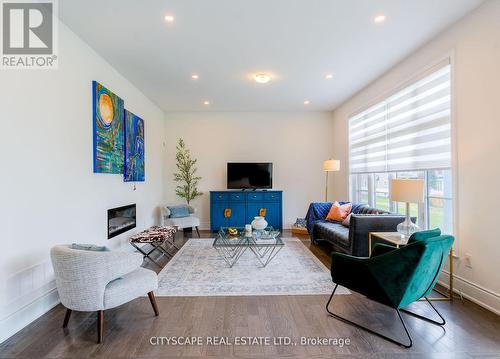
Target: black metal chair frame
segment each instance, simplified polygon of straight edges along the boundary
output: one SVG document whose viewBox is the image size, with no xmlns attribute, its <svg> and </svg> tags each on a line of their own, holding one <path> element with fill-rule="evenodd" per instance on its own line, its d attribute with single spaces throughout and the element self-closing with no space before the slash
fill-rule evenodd
<svg viewBox="0 0 500 359">
<path fill-rule="evenodd" d="M 401 312 L 411 315 L 419 319 L 424 320 L 433 324 L 440 326 L 444 326 L 446 322 L 442 315 L 438 311 L 432 304 L 426 296 L 425 299 L 440 318 L 442 320 L 439 322 L 404 309 L 396 309 L 392 307 L 390 308 L 395 309 L 402 324 L 408 339 L 409 339 L 409 343 L 407 344 L 398 341 L 352 321 L 351 321 L 332 312 L 329 308 L 331 302 L 338 286 L 336 283 L 334 289 L 326 305 L 326 309 L 329 315 L 339 320 L 356 327 L 364 330 L 372 334 L 384 339 L 395 344 L 408 348 L 412 347 L 413 341 L 405 322 L 401 316 Z"/>
</svg>

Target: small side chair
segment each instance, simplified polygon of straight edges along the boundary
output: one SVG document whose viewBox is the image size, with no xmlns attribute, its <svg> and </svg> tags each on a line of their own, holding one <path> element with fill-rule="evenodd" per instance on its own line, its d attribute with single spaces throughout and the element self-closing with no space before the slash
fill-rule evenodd
<svg viewBox="0 0 500 359">
<path fill-rule="evenodd" d="M 199 227 L 200 223 L 200 219 L 196 215 L 196 209 L 192 206 L 188 205 L 187 207 L 189 212 L 189 216 L 172 218 L 171 213 L 168 206 L 161 206 L 161 215 L 162 225 L 167 226 L 171 226 L 176 227 L 179 229 L 192 228 L 194 227 L 197 233 L 198 237 L 200 237 Z"/>
<path fill-rule="evenodd" d="M 411 336 L 403 319 L 401 311 L 436 325 L 442 326 L 446 323 L 442 316 L 427 298 L 429 294 L 433 289 L 454 241 L 454 237 L 449 235 L 441 235 L 440 230 L 431 230 L 416 233 L 408 242 L 406 246 L 399 248 L 383 244 L 378 244 L 374 247 L 371 258 L 357 257 L 334 252 L 332 256 L 331 274 L 335 287 L 326 305 L 327 312 L 333 317 L 361 329 L 409 349 L 413 343 Z M 330 308 L 335 291 L 339 285 L 357 292 L 372 300 L 395 309 L 408 339 L 407 343 L 400 342 L 334 313 Z M 401 309 L 423 297 L 441 319 L 438 321 L 434 320 L 406 310 Z"/>
<path fill-rule="evenodd" d="M 97 312 L 98 332 L 97 342 L 102 343 L 104 331 L 104 311 L 124 304 L 147 293 L 155 314 L 160 315 L 153 291 L 158 288 L 158 281 L 156 272 L 140 267 L 143 261 L 142 254 L 114 251 L 96 251 L 72 249 L 70 245 L 57 245 L 51 249 L 51 258 L 54 269 L 57 288 L 61 302 L 67 309 L 63 324 L 63 328 L 67 327 L 72 311 Z"/>
</svg>

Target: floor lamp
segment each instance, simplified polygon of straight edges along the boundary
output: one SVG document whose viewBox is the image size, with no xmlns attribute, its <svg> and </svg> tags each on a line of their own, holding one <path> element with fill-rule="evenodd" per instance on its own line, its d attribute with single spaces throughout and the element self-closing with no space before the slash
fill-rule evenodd
<svg viewBox="0 0 500 359">
<path fill-rule="evenodd" d="M 326 173 L 325 197 L 325 202 L 329 201 L 328 200 L 328 173 L 331 172 L 335 172 L 340 170 L 340 160 L 328 159 L 330 160 L 325 160 L 323 163 L 323 169 Z"/>
</svg>

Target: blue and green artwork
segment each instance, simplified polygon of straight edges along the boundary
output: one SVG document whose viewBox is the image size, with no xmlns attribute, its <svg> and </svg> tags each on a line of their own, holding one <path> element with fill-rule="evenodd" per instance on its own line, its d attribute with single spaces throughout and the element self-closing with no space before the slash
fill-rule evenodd
<svg viewBox="0 0 500 359">
<path fill-rule="evenodd" d="M 124 172 L 124 121 L 123 117 L 124 111 L 124 104 L 123 100 L 98 82 L 92 81 L 93 99 L 93 123 L 94 137 L 93 148 L 94 154 L 93 163 L 94 173 L 114 173 L 119 174 Z"/>
<path fill-rule="evenodd" d="M 144 121 L 133 113 L 125 109 L 125 162 L 124 181 L 129 182 L 134 181 L 145 181 L 145 163 L 144 140 Z"/>
</svg>

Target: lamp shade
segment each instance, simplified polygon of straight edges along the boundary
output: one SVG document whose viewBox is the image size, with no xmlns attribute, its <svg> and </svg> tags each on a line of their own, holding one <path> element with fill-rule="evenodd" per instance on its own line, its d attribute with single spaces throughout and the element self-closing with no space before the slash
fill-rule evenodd
<svg viewBox="0 0 500 359">
<path fill-rule="evenodd" d="M 416 203 L 420 203 L 424 202 L 424 179 L 392 179 L 391 184 L 391 192 L 390 196 L 392 201 L 399 202 Z"/>
<path fill-rule="evenodd" d="M 330 159 L 323 162 L 323 168 L 325 172 L 338 171 L 340 170 L 340 160 L 336 160 Z"/>
</svg>

